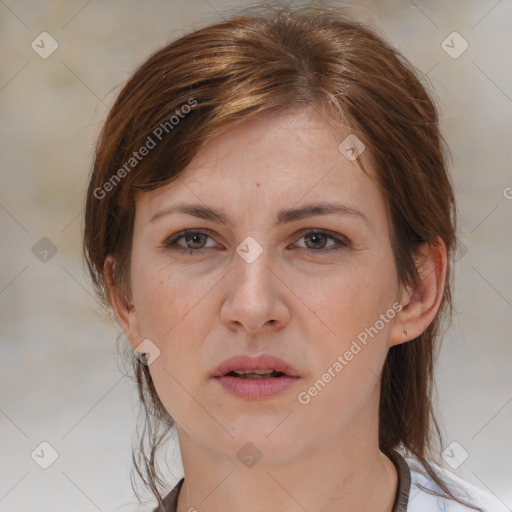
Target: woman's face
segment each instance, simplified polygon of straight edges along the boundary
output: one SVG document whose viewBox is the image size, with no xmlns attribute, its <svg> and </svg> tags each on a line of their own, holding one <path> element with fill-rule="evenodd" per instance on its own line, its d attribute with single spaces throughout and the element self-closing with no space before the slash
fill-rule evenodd
<svg viewBox="0 0 512 512">
<path fill-rule="evenodd" d="M 250 440 L 268 460 L 296 457 L 335 436 L 343 436 L 344 442 L 354 442 L 354 436 L 371 436 L 377 427 L 379 378 L 390 344 L 398 343 L 403 331 L 395 316 L 401 297 L 391 245 L 385 202 L 379 190 L 338 147 L 349 131 L 340 140 L 329 125 L 309 109 L 246 121 L 204 146 L 177 182 L 137 196 L 131 264 L 132 308 L 125 332 L 134 348 L 147 338 L 158 349 L 150 359 L 150 371 L 160 399 L 175 421 L 181 435 L 216 452 L 233 457 Z M 211 374 L 226 359 L 242 354 L 257 356 L 264 353 L 280 358 L 297 370 L 298 375 L 285 390 L 272 395 L 257 395 L 265 384 L 254 379 L 231 378 L 235 385 L 246 386 L 252 397 L 233 395 Z M 341 206 L 340 210 L 322 214 L 306 207 L 329 204 Z M 198 216 L 170 209 L 194 206 Z M 224 221 L 205 212 L 220 212 Z M 185 229 L 198 233 L 180 237 Z M 370 166 L 367 153 L 360 156 Z"/>
</svg>

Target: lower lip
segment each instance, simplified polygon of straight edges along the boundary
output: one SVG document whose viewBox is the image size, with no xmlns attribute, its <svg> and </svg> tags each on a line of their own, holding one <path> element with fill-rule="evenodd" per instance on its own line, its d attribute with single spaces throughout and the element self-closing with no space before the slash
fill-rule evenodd
<svg viewBox="0 0 512 512">
<path fill-rule="evenodd" d="M 226 391 L 240 398 L 251 400 L 260 400 L 274 396 L 292 387 L 299 379 L 299 377 L 281 376 L 283 377 L 267 378 L 245 379 L 229 376 L 224 376 L 215 378 Z"/>
</svg>

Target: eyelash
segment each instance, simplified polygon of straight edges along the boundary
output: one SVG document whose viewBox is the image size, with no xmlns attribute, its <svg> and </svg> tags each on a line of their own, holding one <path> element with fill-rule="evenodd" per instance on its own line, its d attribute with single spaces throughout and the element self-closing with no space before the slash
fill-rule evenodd
<svg viewBox="0 0 512 512">
<path fill-rule="evenodd" d="M 206 250 L 211 249 L 211 247 L 205 247 L 198 249 L 180 247 L 177 243 L 180 239 L 188 235 L 201 234 L 211 238 L 209 234 L 202 231 L 194 230 L 186 230 L 173 235 L 162 244 L 165 249 L 180 253 L 187 253 L 191 255 L 194 253 L 201 253 Z M 320 230 L 310 230 L 303 233 L 299 240 L 309 235 L 324 235 L 329 239 L 336 241 L 338 243 L 338 247 L 330 247 L 326 249 L 317 249 L 301 248 L 313 253 L 327 253 L 336 252 L 349 247 L 349 243 L 343 238 L 339 238 L 326 231 Z"/>
</svg>

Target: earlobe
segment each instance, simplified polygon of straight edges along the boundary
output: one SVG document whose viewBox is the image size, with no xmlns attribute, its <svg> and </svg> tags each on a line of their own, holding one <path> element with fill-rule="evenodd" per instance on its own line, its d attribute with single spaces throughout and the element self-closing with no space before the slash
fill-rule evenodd
<svg viewBox="0 0 512 512">
<path fill-rule="evenodd" d="M 420 249 L 421 254 L 417 264 L 418 272 L 420 276 L 420 284 L 415 288 L 404 289 L 401 298 L 402 308 L 395 318 L 396 320 L 390 332 L 389 345 L 392 346 L 407 342 L 421 335 L 434 319 L 440 307 L 444 291 L 447 268 L 446 246 L 439 236 L 434 244 L 424 244 Z"/>
<path fill-rule="evenodd" d="M 105 260 L 103 269 L 106 286 L 118 324 L 125 336 L 129 341 L 133 348 L 137 347 L 140 343 L 141 338 L 138 318 L 137 313 L 132 302 L 131 297 L 126 297 L 117 286 L 114 279 L 114 269 L 115 261 L 112 255 L 109 254 Z"/>
</svg>

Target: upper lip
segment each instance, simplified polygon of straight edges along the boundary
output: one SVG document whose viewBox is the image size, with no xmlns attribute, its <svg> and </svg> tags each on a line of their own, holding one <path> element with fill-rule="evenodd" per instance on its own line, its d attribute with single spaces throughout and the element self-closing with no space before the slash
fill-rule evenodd
<svg viewBox="0 0 512 512">
<path fill-rule="evenodd" d="M 249 371 L 259 369 L 272 369 L 292 377 L 300 377 L 299 372 L 292 366 L 281 359 L 278 358 L 269 354 L 264 353 L 256 357 L 253 357 L 246 354 L 241 354 L 228 359 L 222 362 L 213 372 L 211 376 L 216 377 L 224 376 L 234 370 L 240 370 Z"/>
</svg>

